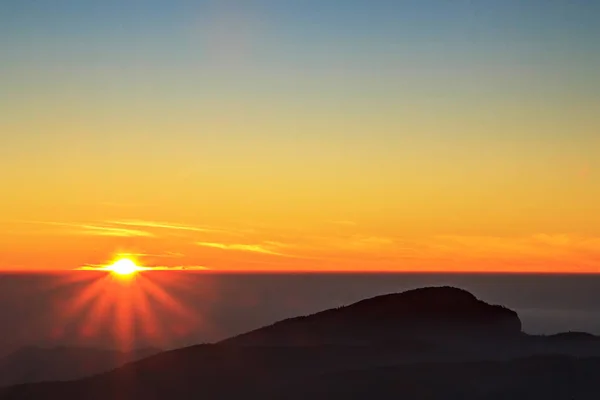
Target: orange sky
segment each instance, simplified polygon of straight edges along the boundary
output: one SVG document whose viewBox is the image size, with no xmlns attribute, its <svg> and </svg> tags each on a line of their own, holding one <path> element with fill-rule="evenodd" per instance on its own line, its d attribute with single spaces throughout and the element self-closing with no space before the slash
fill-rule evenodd
<svg viewBox="0 0 600 400">
<path fill-rule="evenodd" d="M 545 7 L 547 19 L 537 20 L 538 13 L 506 1 L 495 18 L 445 2 L 446 12 L 465 20 L 458 24 L 442 24 L 435 7 L 400 5 L 366 7 L 351 1 L 345 13 L 292 6 L 270 9 L 236 6 L 183 11 L 175 2 L 139 11 L 107 2 L 100 14 L 86 6 L 72 11 L 66 3 L 50 11 L 34 8 L 7 10 L 10 21 L 0 21 L 5 63 L 0 68 L 0 136 L 0 268 L 6 270 L 68 269 L 106 263 L 120 253 L 136 253 L 142 265 L 220 270 L 319 271 L 501 271 L 596 272 L 600 264 L 600 97 L 598 52 L 587 48 L 598 42 L 584 35 L 585 12 L 569 8 L 574 18 L 561 18 L 565 11 Z M 574 35 L 568 21 L 582 21 Z"/>
<path fill-rule="evenodd" d="M 145 220 L 108 220 L 85 223 L 57 222 L 24 222 L 12 224 L 13 229 L 4 232 L 1 238 L 4 247 L 1 262 L 13 270 L 68 269 L 76 267 L 105 265 L 120 255 L 132 258 L 143 266 L 225 271 L 395 271 L 564 272 L 596 272 L 600 246 L 600 239 L 577 235 L 551 235 L 545 234 L 488 236 L 465 233 L 461 235 L 420 233 L 409 236 L 392 235 L 384 229 L 366 229 L 351 221 L 324 221 L 319 225 L 298 224 L 294 229 L 286 226 L 247 223 L 234 226 L 218 226 L 177 224 Z"/>
</svg>

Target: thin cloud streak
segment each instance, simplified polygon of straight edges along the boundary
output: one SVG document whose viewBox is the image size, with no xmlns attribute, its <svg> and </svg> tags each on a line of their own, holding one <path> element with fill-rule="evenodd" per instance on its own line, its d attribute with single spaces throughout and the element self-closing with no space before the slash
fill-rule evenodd
<svg viewBox="0 0 600 400">
<path fill-rule="evenodd" d="M 272 255 L 287 257 L 293 257 L 288 255 L 271 250 L 261 245 L 251 244 L 228 244 L 209 242 L 195 242 L 198 246 L 214 248 L 225 250 L 241 251 L 258 253 Z"/>
<path fill-rule="evenodd" d="M 55 226 L 69 228 L 74 228 L 74 230 L 69 231 L 71 234 L 80 235 L 113 236 L 118 237 L 154 237 L 155 235 L 149 232 L 143 230 L 115 227 L 114 226 L 98 225 L 86 223 L 66 223 L 47 221 L 24 221 L 24 223 L 34 224 Z"/>
<path fill-rule="evenodd" d="M 153 266 L 151 267 L 147 267 L 147 270 L 152 271 L 204 271 L 211 270 L 211 268 L 204 266 Z"/>
<path fill-rule="evenodd" d="M 185 254 L 181 253 L 173 252 L 168 252 L 166 253 L 157 254 L 151 253 L 119 253 L 120 256 L 127 257 L 142 257 L 163 258 L 180 258 L 185 257 Z"/>
<path fill-rule="evenodd" d="M 185 266 L 150 266 L 138 267 L 143 271 L 201 271 L 211 270 L 211 268 L 205 266 L 193 265 Z M 108 270 L 106 265 L 89 264 L 81 267 L 76 268 L 73 270 L 92 271 L 104 271 L 111 272 Z"/>
<path fill-rule="evenodd" d="M 86 225 L 77 226 L 77 228 L 81 229 L 80 233 L 85 234 L 103 236 L 132 237 L 155 237 L 152 233 L 140 230 L 122 228 L 108 227 L 104 226 Z"/>
<path fill-rule="evenodd" d="M 203 227 L 186 225 L 174 223 L 158 221 L 134 220 L 117 220 L 115 221 L 107 221 L 108 224 L 127 226 L 152 228 L 172 230 L 186 231 L 206 233 L 232 233 L 224 229 L 209 227 Z"/>
</svg>

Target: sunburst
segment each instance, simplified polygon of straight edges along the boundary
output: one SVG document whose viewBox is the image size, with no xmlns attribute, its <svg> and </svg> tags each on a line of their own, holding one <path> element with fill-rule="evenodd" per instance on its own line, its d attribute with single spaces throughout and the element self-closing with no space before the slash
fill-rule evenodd
<svg viewBox="0 0 600 400">
<path fill-rule="evenodd" d="M 112 273 L 122 277 L 129 277 L 134 275 L 140 271 L 144 270 L 145 268 L 139 266 L 132 260 L 128 258 L 120 258 L 112 264 L 106 267 L 105 269 L 112 272 Z"/>
<path fill-rule="evenodd" d="M 97 340 L 114 340 L 114 346 L 124 350 L 129 350 L 136 346 L 150 344 L 160 347 L 168 346 L 173 340 L 177 340 L 191 334 L 202 325 L 200 317 L 177 298 L 194 289 L 183 271 L 153 271 L 152 267 L 141 266 L 138 260 L 123 255 L 116 258 L 105 266 L 91 266 L 69 274 L 69 282 L 62 282 L 70 287 L 72 283 L 78 287 L 70 299 L 58 308 L 58 320 L 63 321 L 52 335 L 55 340 L 62 340 L 68 337 L 81 339 L 81 343 L 93 343 Z"/>
</svg>

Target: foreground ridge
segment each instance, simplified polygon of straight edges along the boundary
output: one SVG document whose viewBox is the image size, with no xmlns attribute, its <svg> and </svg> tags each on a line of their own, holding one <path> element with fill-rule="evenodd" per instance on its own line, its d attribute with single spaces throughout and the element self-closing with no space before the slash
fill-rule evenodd
<svg viewBox="0 0 600 400">
<path fill-rule="evenodd" d="M 241 398 L 250 399 L 298 400 L 309 398 L 318 400 L 390 398 L 462 400 L 489 399 L 600 399 L 600 387 L 597 383 L 597 372 L 600 368 L 600 343 L 595 336 L 582 333 L 570 333 L 548 336 L 534 336 L 523 333 L 517 313 L 505 307 L 486 303 L 465 290 L 449 287 L 428 287 L 366 299 L 350 305 L 301 317 L 291 318 L 214 344 L 200 345 L 164 352 L 99 375 L 70 382 L 55 382 L 19 385 L 0 389 L 0 399 L 18 399 L 103 400 L 108 398 L 157 400 L 166 398 L 172 400 L 202 398 L 225 400 Z"/>
</svg>

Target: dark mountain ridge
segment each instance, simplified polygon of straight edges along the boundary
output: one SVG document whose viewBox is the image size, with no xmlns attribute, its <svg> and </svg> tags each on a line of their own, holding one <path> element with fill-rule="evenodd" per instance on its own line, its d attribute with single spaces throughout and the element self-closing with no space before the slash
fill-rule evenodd
<svg viewBox="0 0 600 400">
<path fill-rule="evenodd" d="M 328 353 L 327 348 L 311 347 L 246 347 L 214 345 L 203 345 L 164 353 L 123 367 L 115 371 L 77 381 L 30 384 L 14 386 L 0 391 L 0 399 L 59 399 L 63 400 L 144 399 L 148 400 L 208 398 L 218 400 L 239 399 L 375 399 L 394 398 L 417 399 L 502 399 L 527 400 L 540 398 L 546 400 L 597 399 L 600 394 L 600 387 L 597 383 L 597 372 L 600 368 L 600 358 L 579 359 L 566 356 L 531 357 L 499 361 L 420 362 L 402 364 L 372 365 L 364 363 L 340 347 L 335 353 Z M 331 360 L 337 360 L 337 365 L 332 365 Z"/>
<path fill-rule="evenodd" d="M 0 399 L 58 399 L 62 400 L 97 399 L 192 399 L 196 398 L 225 399 L 369 399 L 373 398 L 488 399 L 600 399 L 600 387 L 595 376 L 600 366 L 600 357 L 585 359 L 573 357 L 573 352 L 582 355 L 600 354 L 600 348 L 588 335 L 566 334 L 553 337 L 533 336 L 522 333 L 518 314 L 504 307 L 487 304 L 464 290 L 446 287 L 418 289 L 402 293 L 381 296 L 303 317 L 293 318 L 210 345 L 200 345 L 164 352 L 95 376 L 75 381 L 17 385 L 0 390 Z"/>
<path fill-rule="evenodd" d="M 490 337 L 513 337 L 521 335 L 522 324 L 516 312 L 502 306 L 487 304 L 465 290 L 449 287 L 428 287 L 404 292 L 379 296 L 339 308 L 327 310 L 311 315 L 287 319 L 265 327 L 227 339 L 221 342 L 225 344 L 248 345 L 310 345 L 339 343 L 352 344 L 362 344 L 390 342 L 412 338 L 425 339 L 481 336 Z"/>
<path fill-rule="evenodd" d="M 26 346 L 0 359 L 0 386 L 22 383 L 48 381 L 74 380 L 114 369 L 129 362 L 134 361 L 159 353 L 161 350 L 153 348 L 146 348 L 126 352 L 88 347 L 74 347 L 60 346 L 51 348 L 32 346 Z"/>
<path fill-rule="evenodd" d="M 564 332 L 546 336 L 547 339 L 552 339 L 558 341 L 596 341 L 600 339 L 598 336 L 585 332 L 568 331 L 570 332 Z"/>
</svg>

